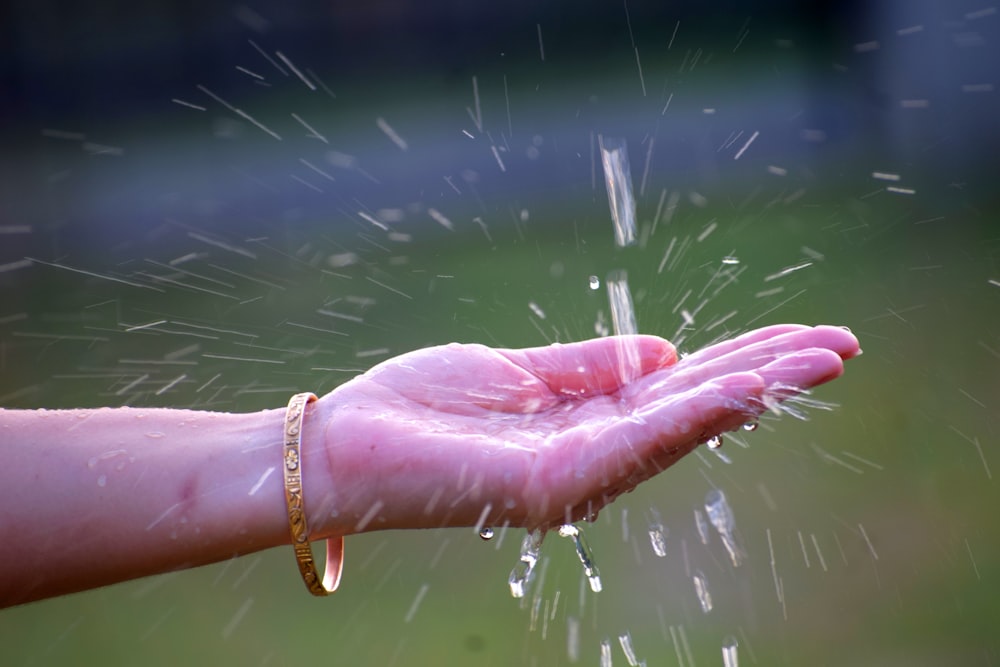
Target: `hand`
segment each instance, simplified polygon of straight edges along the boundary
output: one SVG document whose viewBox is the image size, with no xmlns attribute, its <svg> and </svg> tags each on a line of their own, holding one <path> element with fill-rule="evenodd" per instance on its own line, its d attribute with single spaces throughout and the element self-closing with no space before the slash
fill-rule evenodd
<svg viewBox="0 0 1000 667">
<path fill-rule="evenodd" d="M 328 415 L 325 436 L 337 508 L 338 533 L 389 528 L 490 525 L 547 527 L 591 517 L 617 496 L 672 465 L 710 437 L 737 428 L 780 400 L 841 375 L 844 360 L 860 353 L 855 336 L 840 327 L 781 325 L 764 328 L 703 349 L 679 360 L 671 343 L 653 336 L 625 336 L 521 350 L 498 350 L 479 345 L 456 344 L 419 350 L 384 362 L 321 399 Z"/>
</svg>

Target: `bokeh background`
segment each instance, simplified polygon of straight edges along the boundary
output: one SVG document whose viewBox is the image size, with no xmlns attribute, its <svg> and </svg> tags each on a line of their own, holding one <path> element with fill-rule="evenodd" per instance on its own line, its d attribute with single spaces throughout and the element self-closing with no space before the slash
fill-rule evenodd
<svg viewBox="0 0 1000 667">
<path fill-rule="evenodd" d="M 395 353 L 455 340 L 513 347 L 584 339 L 610 330 L 606 275 L 627 270 L 640 331 L 672 338 L 684 351 L 765 324 L 789 321 L 849 325 L 866 351 L 839 381 L 816 392 L 803 420 L 764 418 L 758 431 L 727 438 L 723 459 L 703 450 L 616 503 L 585 529 L 604 579 L 604 592 L 591 594 L 566 540 L 546 540 L 541 582 L 523 603 L 511 598 L 505 584 L 522 536 L 512 529 L 485 543 L 470 530 L 370 534 L 349 539 L 344 584 L 333 599 L 308 597 L 285 550 L 0 611 L 0 664 L 99 664 L 597 665 L 606 640 L 614 664 L 628 664 L 621 636 L 648 665 L 723 665 L 722 645 L 735 637 L 741 665 L 998 665 L 1000 534 L 996 525 L 1000 391 L 1000 210 L 995 182 L 999 134 L 1000 11 L 983 0 L 895 2 L 382 2 L 189 3 L 150 1 L 86 3 L 7 1 L 0 11 L 0 406 L 21 408 L 126 405 L 248 411 L 281 405 L 294 390 L 324 391 Z M 601 134 L 627 140 L 639 222 L 638 244 L 616 248 L 596 145 Z M 709 489 L 728 496 L 749 559 L 734 569 L 717 537 L 703 545 L 693 520 Z M 709 584 L 714 609 L 703 614 L 691 579 L 700 570 Z M 655 556 L 647 532 L 657 522 L 668 527 L 667 556 Z"/>
</svg>

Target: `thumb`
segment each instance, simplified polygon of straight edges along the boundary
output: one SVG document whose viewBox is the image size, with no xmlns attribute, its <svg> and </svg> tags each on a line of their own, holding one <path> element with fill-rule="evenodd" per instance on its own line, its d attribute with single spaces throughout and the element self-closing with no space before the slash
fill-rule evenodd
<svg viewBox="0 0 1000 667">
<path fill-rule="evenodd" d="M 656 370 L 672 365 L 677 361 L 676 351 L 668 341 L 652 335 L 628 335 L 602 338 L 567 344 L 555 344 L 544 347 L 496 351 L 501 355 L 538 378 L 547 385 L 553 394 L 569 397 L 585 398 L 590 396 L 611 393 L 637 378 Z"/>
</svg>

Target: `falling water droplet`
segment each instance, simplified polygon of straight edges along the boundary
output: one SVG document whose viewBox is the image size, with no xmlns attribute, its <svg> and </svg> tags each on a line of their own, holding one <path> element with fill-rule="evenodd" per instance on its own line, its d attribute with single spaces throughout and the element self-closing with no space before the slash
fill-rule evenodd
<svg viewBox="0 0 1000 667">
<path fill-rule="evenodd" d="M 522 542 L 518 564 L 513 568 L 509 576 L 509 584 L 512 596 L 516 598 L 523 598 L 530 583 L 534 570 L 539 558 L 541 546 L 545 535 L 544 531 L 537 529 L 526 534 Z"/>
<path fill-rule="evenodd" d="M 603 586 L 598 570 L 593 560 L 592 552 L 583 537 L 582 531 L 574 525 L 567 524 L 559 527 L 558 534 L 563 537 L 567 537 L 573 539 L 576 552 L 583 566 L 585 575 L 587 576 L 590 587 L 593 592 L 600 592 Z"/>
<path fill-rule="evenodd" d="M 745 431 L 750 432 L 754 431 L 758 428 L 759 424 L 756 420 L 750 420 L 743 424 L 742 429 Z"/>
<path fill-rule="evenodd" d="M 600 644 L 600 667 L 612 667 L 612 662 L 611 643 L 609 639 L 603 639 Z"/>
<path fill-rule="evenodd" d="M 607 285 L 614 332 L 617 335 L 637 334 L 638 330 L 632 296 L 629 288 L 627 271 L 618 269 L 607 273 Z"/>
<path fill-rule="evenodd" d="M 737 257 L 733 256 L 724 256 L 722 259 L 722 263 L 728 265 L 735 265 L 740 263 L 740 261 Z"/>
<path fill-rule="evenodd" d="M 718 449 L 722 446 L 723 442 L 723 437 L 720 435 L 716 435 L 709 438 L 706 442 L 708 448 L 713 450 Z"/>
<path fill-rule="evenodd" d="M 706 545 L 708 544 L 710 535 L 709 530 L 709 525 L 704 513 L 700 509 L 695 509 L 694 511 L 697 530 L 702 544 Z"/>
<path fill-rule="evenodd" d="M 648 531 L 651 544 L 653 550 L 656 555 L 661 558 L 666 556 L 666 535 L 669 533 L 666 527 L 659 523 L 651 524 Z"/>
<path fill-rule="evenodd" d="M 692 576 L 695 589 L 702 611 L 707 614 L 712 611 L 713 606 L 710 592 L 708 586 L 706 577 L 701 570 L 696 570 Z"/>
<path fill-rule="evenodd" d="M 630 667 L 637 667 L 641 664 L 637 657 L 637 655 L 632 642 L 631 634 L 627 632 L 618 637 L 621 648 L 626 657 L 627 662 Z"/>
<path fill-rule="evenodd" d="M 571 616 L 567 616 L 567 655 L 569 662 L 574 663 L 579 660 L 580 629 L 580 622 L 578 618 Z"/>
<path fill-rule="evenodd" d="M 598 290 L 600 287 L 600 279 L 595 275 L 591 275 L 589 278 L 589 288 L 592 290 Z"/>
<path fill-rule="evenodd" d="M 636 244 L 636 205 L 634 197 L 626 142 L 624 138 L 599 136 L 599 142 L 602 164 L 614 228 L 616 243 L 620 248 Z"/>
<path fill-rule="evenodd" d="M 724 663 L 724 667 L 738 667 L 738 643 L 735 637 L 730 635 L 724 639 L 722 647 L 722 654 Z"/>
<path fill-rule="evenodd" d="M 735 534 L 735 519 L 731 508 L 723 492 L 718 489 L 713 489 L 707 493 L 705 501 L 705 509 L 709 520 L 720 536 L 734 566 L 739 566 L 745 557 L 745 553 L 737 541 Z"/>
<path fill-rule="evenodd" d="M 485 541 L 491 540 L 494 536 L 494 529 L 491 527 L 483 527 L 479 532 L 479 537 Z"/>
</svg>

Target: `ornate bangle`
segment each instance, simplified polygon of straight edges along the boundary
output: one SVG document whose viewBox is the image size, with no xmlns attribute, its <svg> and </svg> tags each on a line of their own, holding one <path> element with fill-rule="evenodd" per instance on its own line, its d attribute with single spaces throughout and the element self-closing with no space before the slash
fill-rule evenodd
<svg viewBox="0 0 1000 667">
<path fill-rule="evenodd" d="M 283 469 L 285 495 L 292 543 L 301 575 L 309 591 L 315 596 L 325 596 L 335 591 L 339 584 L 343 561 L 343 537 L 327 539 L 325 575 L 321 581 L 313 558 L 303 501 L 301 468 L 302 464 L 301 451 L 302 427 L 306 405 L 318 398 L 314 393 L 306 392 L 293 395 L 288 403 L 284 425 Z"/>
</svg>

